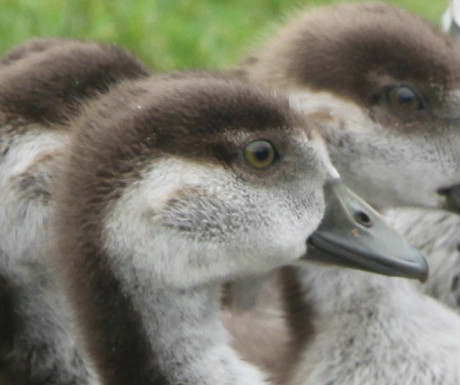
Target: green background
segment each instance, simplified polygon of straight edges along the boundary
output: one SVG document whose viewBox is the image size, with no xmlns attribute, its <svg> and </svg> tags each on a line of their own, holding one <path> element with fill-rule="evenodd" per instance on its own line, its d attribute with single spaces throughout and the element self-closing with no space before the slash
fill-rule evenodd
<svg viewBox="0 0 460 385">
<path fill-rule="evenodd" d="M 271 30 L 278 23 L 282 22 L 284 17 L 300 7 L 309 7 L 340 2 L 335 0 L 105 0 L 2 0 L 0 11 L 0 52 L 4 52 L 14 45 L 32 37 L 49 36 L 74 37 L 116 43 L 128 48 L 150 66 L 160 70 L 184 68 L 226 68 L 234 64 Z M 442 13 L 448 4 L 448 0 L 388 0 L 387 2 L 398 5 L 420 14 L 438 24 Z"/>
</svg>

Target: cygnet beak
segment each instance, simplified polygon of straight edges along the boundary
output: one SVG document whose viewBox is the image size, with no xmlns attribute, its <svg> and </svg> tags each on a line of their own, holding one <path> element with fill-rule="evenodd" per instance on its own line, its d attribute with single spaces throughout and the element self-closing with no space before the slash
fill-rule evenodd
<svg viewBox="0 0 460 385">
<path fill-rule="evenodd" d="M 425 281 L 428 276 L 428 265 L 423 255 L 396 232 L 386 224 L 381 216 L 365 202 L 349 189 L 338 179 L 332 179 L 326 183 L 324 188 L 326 204 L 326 210 L 325 215 L 317 230 L 310 237 L 307 242 L 308 248 L 307 253 L 303 260 L 310 260 L 378 273 L 385 275 L 413 278 Z"/>
<path fill-rule="evenodd" d="M 443 195 L 445 198 L 445 205 L 444 203 L 443 209 L 456 213 L 460 213 L 460 184 L 447 188 L 444 188 L 440 190 L 439 189 L 439 194 Z"/>
</svg>

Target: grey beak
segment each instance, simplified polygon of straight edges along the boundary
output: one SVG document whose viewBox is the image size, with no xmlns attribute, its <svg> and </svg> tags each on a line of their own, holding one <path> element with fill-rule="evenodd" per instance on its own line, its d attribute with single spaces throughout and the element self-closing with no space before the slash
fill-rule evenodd
<svg viewBox="0 0 460 385">
<path fill-rule="evenodd" d="M 444 196 L 445 196 L 446 200 L 443 208 L 446 210 L 456 213 L 460 213 L 460 184 L 451 187 L 440 190 L 439 193 Z"/>
<path fill-rule="evenodd" d="M 428 265 L 422 254 L 386 224 L 378 213 L 337 179 L 327 182 L 324 188 L 326 204 L 326 213 L 318 229 L 310 237 L 307 242 L 308 246 L 307 254 L 303 259 L 338 265 L 387 275 L 414 278 L 424 281 L 428 276 Z"/>
</svg>

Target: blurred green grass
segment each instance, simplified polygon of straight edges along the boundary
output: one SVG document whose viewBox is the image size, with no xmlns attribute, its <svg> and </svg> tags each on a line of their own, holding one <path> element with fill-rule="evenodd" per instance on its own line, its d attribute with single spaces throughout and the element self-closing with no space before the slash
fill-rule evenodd
<svg viewBox="0 0 460 385">
<path fill-rule="evenodd" d="M 209 68 L 216 69 L 229 67 L 238 61 L 259 38 L 267 33 L 274 24 L 283 20 L 283 16 L 294 8 L 341 2 L 343 0 L 131 0 L 3 0 L 0 15 L 0 52 L 5 52 L 14 45 L 32 37 L 48 36 L 74 37 L 115 43 L 126 47 L 148 64 L 159 70 L 190 68 Z M 388 2 L 411 10 L 438 24 L 442 13 L 448 4 L 448 0 L 386 0 Z"/>
</svg>

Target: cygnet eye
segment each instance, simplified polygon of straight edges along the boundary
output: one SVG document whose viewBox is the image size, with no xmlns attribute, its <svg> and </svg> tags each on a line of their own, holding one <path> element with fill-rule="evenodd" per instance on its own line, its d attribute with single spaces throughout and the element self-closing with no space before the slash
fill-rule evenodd
<svg viewBox="0 0 460 385">
<path fill-rule="evenodd" d="M 263 169 L 268 167 L 274 163 L 278 159 L 277 153 L 273 145 L 269 142 L 265 140 L 257 140 L 252 142 L 251 142 L 244 147 L 243 153 L 246 163 L 255 168 L 259 169 Z"/>
<path fill-rule="evenodd" d="M 406 86 L 395 86 L 397 87 L 389 88 L 386 92 L 386 101 L 392 110 L 398 113 L 413 113 L 425 109 L 425 107 L 419 95 L 415 91 L 410 88 Z"/>
</svg>

